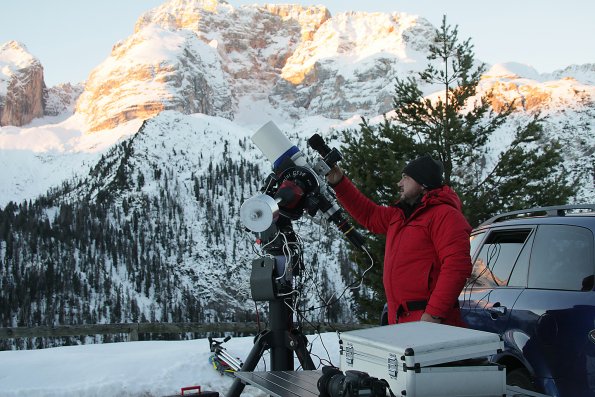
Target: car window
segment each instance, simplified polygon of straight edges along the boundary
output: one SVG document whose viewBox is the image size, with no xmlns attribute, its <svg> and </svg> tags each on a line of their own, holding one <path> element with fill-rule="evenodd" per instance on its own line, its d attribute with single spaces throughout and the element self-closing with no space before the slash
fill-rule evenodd
<svg viewBox="0 0 595 397">
<path fill-rule="evenodd" d="M 482 232 L 480 233 L 474 234 L 470 236 L 470 253 L 471 257 L 473 257 L 475 252 L 477 249 L 485 233 L 486 232 Z"/>
<path fill-rule="evenodd" d="M 591 231 L 585 228 L 567 225 L 540 225 L 537 231 L 531 255 L 528 284 L 528 288 L 555 289 L 577 291 L 593 289 L 593 277 L 595 270 L 593 235 Z"/>
<path fill-rule="evenodd" d="M 487 237 L 482 245 L 479 253 L 474 262 L 471 279 L 475 286 L 482 287 L 495 287 L 507 285 L 511 273 L 528 238 L 531 233 L 531 229 L 511 229 L 509 230 L 493 230 Z M 529 255 L 523 256 L 527 261 Z"/>
<path fill-rule="evenodd" d="M 527 286 L 529 263 L 530 256 L 532 244 L 535 235 L 534 230 L 528 237 L 518 257 L 508 281 L 508 286 L 525 287 Z"/>
</svg>

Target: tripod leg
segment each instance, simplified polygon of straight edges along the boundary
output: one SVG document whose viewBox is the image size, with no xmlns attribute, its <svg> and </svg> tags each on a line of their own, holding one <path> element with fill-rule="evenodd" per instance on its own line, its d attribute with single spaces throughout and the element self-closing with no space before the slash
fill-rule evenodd
<svg viewBox="0 0 595 397">
<path fill-rule="evenodd" d="M 305 370 L 315 370 L 316 368 L 309 352 L 307 349 L 307 337 L 300 331 L 295 331 L 292 335 L 292 340 L 294 340 L 297 344 L 295 349 L 296 355 L 304 371 Z"/>
<path fill-rule="evenodd" d="M 293 352 L 289 345 L 290 341 L 288 331 L 291 326 L 291 311 L 282 298 L 269 302 L 269 308 L 271 320 L 270 324 L 271 338 L 270 344 L 271 346 L 271 371 L 291 371 L 294 369 Z"/>
<path fill-rule="evenodd" d="M 264 351 L 270 347 L 270 331 L 266 331 L 258 336 L 253 347 L 241 368 L 240 371 L 253 371 L 256 366 L 262 357 Z M 238 378 L 236 378 L 225 397 L 239 397 L 246 385 Z"/>
</svg>

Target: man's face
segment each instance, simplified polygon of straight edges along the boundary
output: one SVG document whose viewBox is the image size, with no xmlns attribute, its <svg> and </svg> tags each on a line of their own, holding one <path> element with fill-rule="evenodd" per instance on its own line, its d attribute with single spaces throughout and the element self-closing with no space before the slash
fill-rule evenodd
<svg viewBox="0 0 595 397">
<path fill-rule="evenodd" d="M 405 202 L 409 204 L 414 204 L 419 196 L 424 192 L 423 186 L 418 183 L 412 178 L 406 174 L 402 174 L 402 177 L 398 184 L 400 191 L 400 199 Z"/>
</svg>

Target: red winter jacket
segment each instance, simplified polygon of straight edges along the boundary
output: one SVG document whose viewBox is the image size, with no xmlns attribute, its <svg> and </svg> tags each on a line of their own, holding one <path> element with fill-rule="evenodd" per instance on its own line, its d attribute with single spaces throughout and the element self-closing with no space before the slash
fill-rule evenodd
<svg viewBox="0 0 595 397">
<path fill-rule="evenodd" d="M 407 309 L 407 302 L 417 301 L 428 302 L 425 310 L 428 314 L 444 318 L 443 323 L 458 326 L 464 326 L 458 307 L 458 297 L 472 270 L 469 239 L 471 228 L 461 212 L 461 202 L 455 192 L 447 186 L 431 190 L 423 196 L 421 205 L 406 219 L 402 209 L 395 206 L 379 206 L 361 193 L 346 176 L 334 187 L 338 200 L 356 221 L 373 233 L 386 235 L 383 281 L 388 304 L 389 325 L 397 322 L 397 312 L 400 313 L 398 322 L 419 321 L 424 311 Z"/>
</svg>

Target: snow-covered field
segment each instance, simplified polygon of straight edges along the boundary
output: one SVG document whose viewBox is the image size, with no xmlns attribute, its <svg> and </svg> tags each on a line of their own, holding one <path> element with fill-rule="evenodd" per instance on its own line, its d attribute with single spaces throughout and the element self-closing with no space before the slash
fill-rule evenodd
<svg viewBox="0 0 595 397">
<path fill-rule="evenodd" d="M 59 397 L 140 396 L 145 397 L 178 395 L 182 387 L 200 385 L 202 390 L 218 391 L 223 397 L 233 382 L 232 377 L 220 375 L 209 362 L 210 350 L 207 338 L 188 341 L 145 341 L 73 346 L 21 351 L 0 351 L 0 397 L 28 396 L 45 397 Z M 315 364 L 332 362 L 335 366 L 339 366 L 339 339 L 336 333 L 325 333 L 320 336 L 307 335 L 312 345 L 312 358 Z M 244 360 L 253 346 L 253 337 L 238 337 L 230 340 L 223 345 L 230 354 Z M 242 397 L 258 397 L 266 394 L 257 389 L 249 386 L 244 389 Z M 256 370 L 270 369 L 268 353 L 266 351 Z"/>
</svg>

